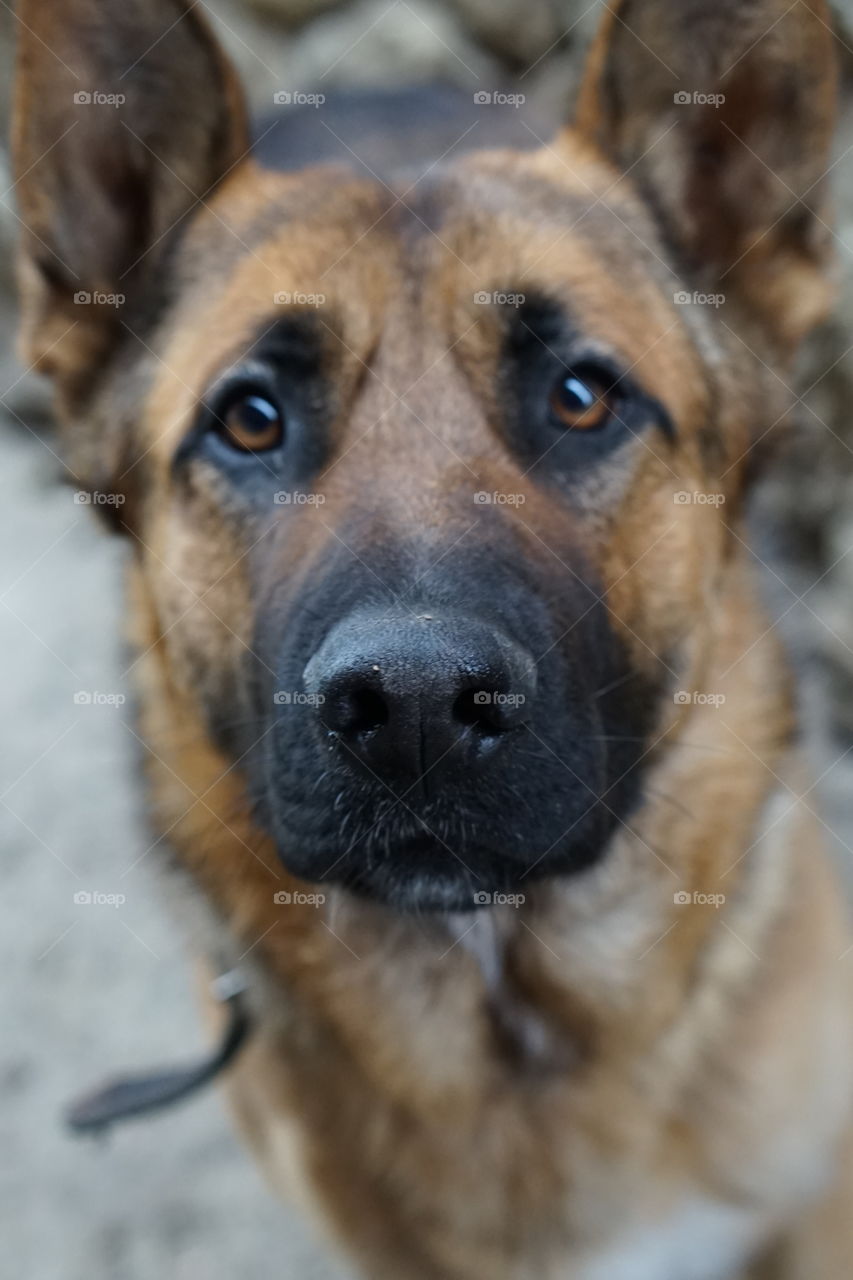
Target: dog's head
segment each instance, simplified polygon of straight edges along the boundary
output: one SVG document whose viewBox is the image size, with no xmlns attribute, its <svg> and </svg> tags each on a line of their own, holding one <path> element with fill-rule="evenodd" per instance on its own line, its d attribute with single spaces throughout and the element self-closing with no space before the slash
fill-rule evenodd
<svg viewBox="0 0 853 1280">
<path fill-rule="evenodd" d="M 21 218 L 24 355 L 54 378 L 71 473 L 128 531 L 174 705 L 193 708 L 193 721 L 244 778 L 246 799 L 290 870 L 309 881 L 336 880 L 399 906 L 468 906 L 535 876 L 574 873 L 604 856 L 612 833 L 642 800 L 644 765 L 691 712 L 677 691 L 698 688 L 756 446 L 786 414 L 790 398 L 777 374 L 826 307 L 823 182 L 833 110 L 831 41 L 821 0 L 622 0 L 593 49 L 574 125 L 534 150 L 448 155 L 421 177 L 377 177 L 327 164 L 286 175 L 252 160 L 239 87 L 197 9 L 178 0 L 127 0 L 113 12 L 86 0 L 23 2 L 15 143 Z"/>
</svg>

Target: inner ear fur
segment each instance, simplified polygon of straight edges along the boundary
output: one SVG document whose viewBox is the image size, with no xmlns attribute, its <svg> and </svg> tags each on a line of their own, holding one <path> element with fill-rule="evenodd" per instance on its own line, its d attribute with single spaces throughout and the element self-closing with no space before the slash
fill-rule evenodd
<svg viewBox="0 0 853 1280">
<path fill-rule="evenodd" d="M 827 221 L 827 171 L 836 110 L 836 66 L 830 16 L 824 0 L 819 0 L 720 0 L 621 0 L 606 16 L 590 54 L 576 115 L 576 127 L 634 181 L 656 214 L 667 241 L 676 247 L 681 269 L 701 287 L 717 289 L 747 311 L 765 336 L 787 355 L 824 314 L 833 295 L 827 279 L 832 237 Z"/>
<path fill-rule="evenodd" d="M 242 156 L 248 147 L 248 126 L 242 93 L 235 75 L 198 7 L 183 0 L 124 0 L 115 6 L 95 0 L 18 0 L 18 54 L 13 117 L 13 155 L 21 232 L 19 258 L 22 304 L 21 352 L 26 361 L 56 378 L 60 392 L 92 375 L 121 331 L 122 297 L 132 303 L 142 294 L 156 294 L 163 254 L 183 219 Z"/>
</svg>

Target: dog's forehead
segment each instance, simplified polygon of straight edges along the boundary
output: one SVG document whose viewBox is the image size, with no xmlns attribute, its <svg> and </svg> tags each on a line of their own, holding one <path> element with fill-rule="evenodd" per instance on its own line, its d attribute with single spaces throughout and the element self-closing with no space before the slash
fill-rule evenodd
<svg viewBox="0 0 853 1280">
<path fill-rule="evenodd" d="M 181 350 L 174 357 L 204 383 L 251 348 L 263 332 L 284 317 L 304 316 L 349 362 L 370 362 L 379 347 L 404 349 L 407 366 L 400 376 L 409 381 L 419 361 L 425 369 L 448 350 L 479 343 L 478 355 L 497 360 L 501 329 L 494 316 L 543 296 L 564 306 L 578 332 L 607 347 L 628 366 L 649 366 L 651 379 L 691 385 L 692 346 L 673 304 L 672 275 L 662 258 L 652 220 L 634 193 L 596 153 L 568 134 L 543 152 L 475 152 L 421 174 L 364 175 L 349 167 L 328 165 L 286 174 L 247 163 L 233 175 L 196 219 L 183 246 L 179 275 L 185 283 L 170 329 Z"/>
</svg>

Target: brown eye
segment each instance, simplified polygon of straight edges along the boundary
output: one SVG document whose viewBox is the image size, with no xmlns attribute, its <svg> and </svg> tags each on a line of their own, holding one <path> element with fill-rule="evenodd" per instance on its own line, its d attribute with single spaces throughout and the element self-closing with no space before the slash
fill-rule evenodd
<svg viewBox="0 0 853 1280">
<path fill-rule="evenodd" d="M 229 399 L 217 417 L 222 438 L 234 448 L 244 452 L 263 452 L 279 447 L 284 438 L 284 423 L 282 414 L 275 404 L 264 395 L 248 392 L 240 392 Z"/>
<path fill-rule="evenodd" d="M 550 398 L 551 410 L 558 424 L 566 428 L 582 431 L 599 429 L 607 423 L 612 415 L 610 386 L 603 378 L 592 373 L 569 371 L 553 388 Z"/>
</svg>

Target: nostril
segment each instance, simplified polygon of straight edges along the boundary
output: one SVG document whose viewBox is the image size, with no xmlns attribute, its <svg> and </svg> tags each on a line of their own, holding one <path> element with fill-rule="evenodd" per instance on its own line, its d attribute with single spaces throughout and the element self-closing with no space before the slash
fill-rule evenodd
<svg viewBox="0 0 853 1280">
<path fill-rule="evenodd" d="M 499 691 L 479 688 L 466 690 L 457 697 L 453 706 L 453 716 L 456 721 L 470 727 L 483 736 L 494 736 L 505 732 L 513 726 L 517 718 L 514 713 L 518 699 Z"/>
<path fill-rule="evenodd" d="M 482 767 L 496 749 L 510 748 L 538 707 L 536 665 L 531 654 L 501 632 L 473 619 L 451 616 L 444 619 L 365 613 L 343 620 L 329 634 L 305 666 L 302 682 L 316 709 L 311 738 L 323 740 L 337 768 L 367 766 L 374 776 L 416 777 L 427 795 L 426 776 L 440 763 L 445 774 Z"/>
<path fill-rule="evenodd" d="M 381 694 L 367 687 L 342 689 L 327 698 L 321 710 L 322 718 L 327 727 L 343 736 L 356 737 L 374 732 L 386 725 L 389 718 L 389 707 Z"/>
</svg>

